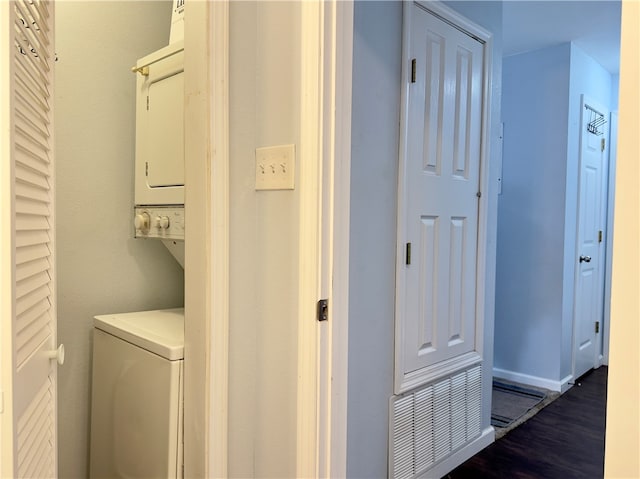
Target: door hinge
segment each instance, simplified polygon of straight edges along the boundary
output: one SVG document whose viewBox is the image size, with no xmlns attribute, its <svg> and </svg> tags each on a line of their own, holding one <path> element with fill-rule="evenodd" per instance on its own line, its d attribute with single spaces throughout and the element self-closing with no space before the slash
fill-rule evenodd
<svg viewBox="0 0 640 479">
<path fill-rule="evenodd" d="M 145 162 L 145 176 L 148 177 L 148 162 Z"/>
<path fill-rule="evenodd" d="M 328 299 L 322 299 L 318 301 L 317 306 L 317 321 L 327 321 L 328 319 Z"/>
<path fill-rule="evenodd" d="M 405 263 L 406 265 L 410 265 L 411 263 L 411 243 L 409 242 L 407 243 L 406 244 L 405 259 Z"/>
<path fill-rule="evenodd" d="M 411 83 L 415 83 L 416 81 L 416 60 L 415 58 L 411 60 Z"/>
<path fill-rule="evenodd" d="M 597 321 L 595 323 L 595 333 L 599 333 L 600 329 L 600 323 L 601 322 Z"/>
<path fill-rule="evenodd" d="M 603 240 L 603 231 L 601 230 L 599 230 L 598 235 L 598 241 L 600 244 Z"/>
<path fill-rule="evenodd" d="M 604 152 L 605 150 L 605 138 L 602 138 L 601 141 L 601 151 Z"/>
<path fill-rule="evenodd" d="M 149 111 L 149 97 L 147 94 L 146 101 L 146 110 Z"/>
</svg>

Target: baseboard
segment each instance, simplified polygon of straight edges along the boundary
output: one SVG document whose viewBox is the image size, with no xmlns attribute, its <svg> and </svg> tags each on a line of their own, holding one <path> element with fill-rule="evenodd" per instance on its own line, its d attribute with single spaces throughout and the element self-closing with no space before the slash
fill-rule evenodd
<svg viewBox="0 0 640 479">
<path fill-rule="evenodd" d="M 574 378 L 570 375 L 560 380 L 554 380 L 501 369 L 497 368 L 493 368 L 493 376 L 499 378 L 536 387 L 542 388 L 563 393 L 571 387 L 570 381 Z"/>
<path fill-rule="evenodd" d="M 495 441 L 495 432 L 493 427 L 490 426 L 483 430 L 479 437 L 454 453 L 417 477 L 420 479 L 439 479 L 491 444 Z"/>
</svg>

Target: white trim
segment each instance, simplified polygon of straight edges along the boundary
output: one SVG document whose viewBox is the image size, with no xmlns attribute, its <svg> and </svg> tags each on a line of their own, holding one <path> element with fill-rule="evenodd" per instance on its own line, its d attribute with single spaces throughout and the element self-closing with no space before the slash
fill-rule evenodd
<svg viewBox="0 0 640 479">
<path fill-rule="evenodd" d="M 298 346 L 296 477 L 318 478 L 319 466 L 319 424 L 319 379 L 320 329 L 316 320 L 316 306 L 321 290 L 321 253 L 322 191 L 323 119 L 322 115 L 323 95 L 323 8 L 322 2 L 303 2 L 301 6 L 301 59 L 300 145 L 298 152 L 300 202 L 299 261 Z"/>
<path fill-rule="evenodd" d="M 14 426 L 13 415 L 13 377 L 12 318 L 14 313 L 13 288 L 14 271 L 12 266 L 14 262 L 13 245 L 14 238 L 13 209 L 13 189 L 12 185 L 13 169 L 13 162 L 7 159 L 13 158 L 13 147 L 10 126 L 12 122 L 11 97 L 13 77 L 12 61 L 13 45 L 12 4 L 8 2 L 0 2 L 0 160 L 0 202 L 3 206 L 0 210 L 0 393 L 2 397 L 2 413 L 0 413 L 0 477 L 14 477 L 15 441 L 13 435 Z"/>
<path fill-rule="evenodd" d="M 610 113 L 609 156 L 608 183 L 607 211 L 605 257 L 605 278 L 604 299 L 603 332 L 602 363 L 608 365 L 609 361 L 609 342 L 611 326 L 611 289 L 613 250 L 615 195 L 617 151 L 618 111 L 614 111 Z"/>
<path fill-rule="evenodd" d="M 347 477 L 347 410 L 348 386 L 349 260 L 351 125 L 352 89 L 353 24 L 354 6 L 353 1 L 332 1 L 332 41 L 331 56 L 333 60 L 331 75 L 325 75 L 325 82 L 334 83 L 332 101 L 325 105 L 325 112 L 331 124 L 333 143 L 325 159 L 333 180 L 332 203 L 329 208 L 332 215 L 330 245 L 330 294 L 330 318 L 328 324 L 329 346 L 329 356 L 320 359 L 330 365 L 321 380 L 328 390 L 326 415 L 320 417 L 321 428 L 326 430 L 325 436 L 327 456 L 321 458 L 320 477 Z"/>
<path fill-rule="evenodd" d="M 453 469 L 467 460 L 495 441 L 495 431 L 493 427 L 489 426 L 483 430 L 479 437 L 465 446 L 461 449 L 453 453 L 445 459 L 418 477 L 422 479 L 437 478 L 442 477 Z"/>
<path fill-rule="evenodd" d="M 569 375 L 560 380 L 555 380 L 529 375 L 523 373 L 495 368 L 493 368 L 493 377 L 523 384 L 542 388 L 563 393 L 571 387 L 571 381 L 573 380 L 573 376 Z"/>
<path fill-rule="evenodd" d="M 229 211 L 229 172 L 230 168 L 229 147 L 229 2 L 211 2 L 209 30 L 212 53 L 210 60 L 212 96 L 210 106 L 212 120 L 210 126 L 211 148 L 212 152 L 210 174 L 211 229 L 209 249 L 211 253 L 211 345 L 209 370 L 211 370 L 208 436 L 209 438 L 208 477 L 227 477 L 228 445 L 228 405 L 229 371 L 229 235 L 230 228 Z"/>
<path fill-rule="evenodd" d="M 419 378 L 421 372 L 415 372 L 408 375 L 404 373 L 403 357 L 401 343 L 403 335 L 403 321 L 398 319 L 405 316 L 404 292 L 405 290 L 404 275 L 399 273 L 403 265 L 405 238 L 406 175 L 405 169 L 407 150 L 407 129 L 409 106 L 409 64 L 411 12 L 414 4 L 427 11 L 483 43 L 483 85 L 480 175 L 480 191 L 483 193 L 479 200 L 476 287 L 476 325 L 475 338 L 476 350 L 482 358 L 484 348 L 485 294 L 486 261 L 488 246 L 489 192 L 491 191 L 489 183 L 490 173 L 489 165 L 490 159 L 491 97 L 493 35 L 489 32 L 438 1 L 416 1 L 412 3 L 405 3 L 403 18 L 404 23 L 402 55 L 403 63 L 401 97 L 401 121 L 400 156 L 398 182 L 398 203 L 396 287 L 395 356 L 395 370 L 394 393 L 399 394 L 428 381 L 428 374 Z"/>
<path fill-rule="evenodd" d="M 302 3 L 301 32 L 301 89 L 300 202 L 300 286 L 298 351 L 298 415 L 296 471 L 298 477 L 342 477 L 346 476 L 347 416 L 349 234 L 353 12 L 353 1 L 326 1 Z M 319 298 L 328 298 L 330 315 L 327 322 L 317 323 L 315 305 Z"/>
<path fill-rule="evenodd" d="M 228 268 L 229 203 L 228 110 L 228 2 L 195 2 L 189 5 L 190 13 L 185 20 L 185 151 L 185 218 L 185 309 L 184 477 L 227 477 L 228 325 L 229 279 Z"/>
</svg>

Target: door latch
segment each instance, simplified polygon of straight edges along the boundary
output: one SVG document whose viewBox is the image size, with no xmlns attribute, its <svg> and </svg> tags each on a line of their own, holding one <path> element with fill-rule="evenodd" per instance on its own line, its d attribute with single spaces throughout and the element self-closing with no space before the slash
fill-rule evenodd
<svg viewBox="0 0 640 479">
<path fill-rule="evenodd" d="M 320 321 L 327 321 L 328 319 L 328 299 L 322 299 L 318 301 L 317 306 L 317 320 Z"/>
</svg>

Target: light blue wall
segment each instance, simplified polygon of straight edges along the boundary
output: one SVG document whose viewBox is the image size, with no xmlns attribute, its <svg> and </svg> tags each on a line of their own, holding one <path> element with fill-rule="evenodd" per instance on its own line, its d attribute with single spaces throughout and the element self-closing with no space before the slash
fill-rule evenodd
<svg viewBox="0 0 640 479">
<path fill-rule="evenodd" d="M 619 74 L 614 74 L 616 75 L 612 75 L 611 96 L 610 103 L 610 107 L 611 111 L 618 111 L 619 82 L 620 78 Z"/>
<path fill-rule="evenodd" d="M 504 128 L 502 194 L 499 198 L 494 367 L 540 377 L 559 378 L 560 318 L 562 306 L 562 278 L 565 184 L 570 48 L 568 44 L 505 58 L 503 64 L 503 98 L 502 109 Z"/>
<path fill-rule="evenodd" d="M 354 18 L 351 182 L 349 336 L 347 477 L 360 478 L 387 477 L 388 416 L 389 399 L 393 393 L 394 348 L 395 260 L 401 72 L 402 32 L 402 2 L 355 2 Z"/>
<path fill-rule="evenodd" d="M 575 45 L 568 43 L 510 57 L 504 60 L 504 74 L 503 119 L 505 126 L 503 165 L 503 192 L 499 200 L 496 300 L 495 367 L 521 375 L 527 375 L 558 383 L 572 374 L 572 341 L 578 186 L 580 103 L 583 93 L 608 108 L 611 96 L 611 75 Z"/>
<path fill-rule="evenodd" d="M 402 42 L 402 2 L 374 2 L 357 1 L 355 5 L 354 24 L 350 235 L 349 350 L 349 371 L 347 442 L 347 477 L 370 478 L 387 476 L 388 420 L 389 400 L 393 393 L 396 222 Z M 499 2 L 452 2 L 448 5 L 494 33 L 493 73 L 491 114 L 494 128 L 499 125 L 501 89 L 501 43 L 502 8 Z M 492 354 L 495 245 L 496 241 L 496 188 L 499 129 L 493 128 L 491 138 L 492 157 L 490 163 L 491 187 L 488 193 L 490 206 L 487 260 L 485 313 L 487 320 L 486 334 L 483 343 L 490 368 Z M 488 425 L 488 401 L 484 406 Z"/>
</svg>

